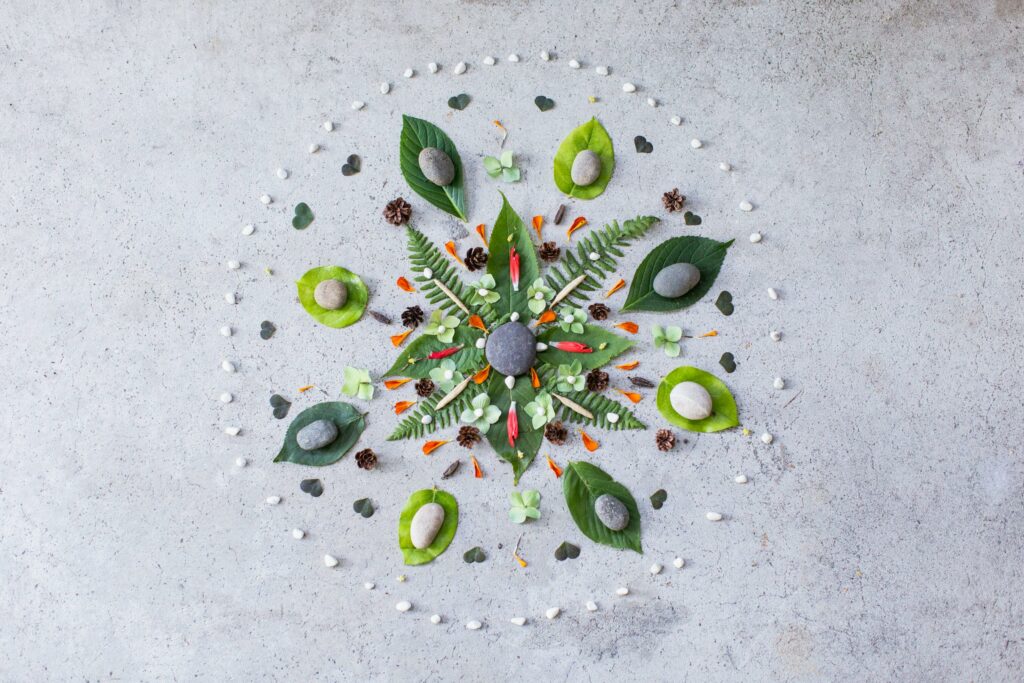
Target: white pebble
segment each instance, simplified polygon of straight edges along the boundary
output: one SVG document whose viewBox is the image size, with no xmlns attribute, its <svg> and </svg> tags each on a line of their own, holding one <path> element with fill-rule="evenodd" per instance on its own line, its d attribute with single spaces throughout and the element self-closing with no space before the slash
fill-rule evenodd
<svg viewBox="0 0 1024 683">
<path fill-rule="evenodd" d="M 292 536 L 297 540 L 303 539 L 305 535 L 304 531 L 296 528 L 292 530 Z"/>
<path fill-rule="evenodd" d="M 771 444 L 774 438 L 772 434 L 765 432 L 761 437 L 761 441 L 765 444 Z"/>
<path fill-rule="evenodd" d="M 595 71 L 598 75 L 605 76 L 609 76 L 609 68 L 606 66 L 596 66 Z"/>
<path fill-rule="evenodd" d="M 596 252 L 590 252 L 589 256 L 590 260 L 595 261 L 599 260 L 601 255 Z"/>
<path fill-rule="evenodd" d="M 785 383 L 783 379 L 779 377 L 776 377 L 773 382 L 774 389 L 781 390 L 785 388 Z"/>
<path fill-rule="evenodd" d="M 466 623 L 466 630 L 479 630 L 482 626 L 482 622 L 475 620 L 471 620 Z"/>
<path fill-rule="evenodd" d="M 518 626 L 524 626 L 527 620 L 523 617 L 514 617 L 510 619 L 511 623 Z"/>
<path fill-rule="evenodd" d="M 266 194 L 264 194 L 260 196 L 260 202 L 264 204 L 265 205 L 270 205 L 273 201 L 272 197 Z"/>
<path fill-rule="evenodd" d="M 313 154 L 317 153 L 320 149 L 320 148 L 319 144 L 315 143 L 311 143 L 308 147 L 308 153 Z"/>
<path fill-rule="evenodd" d="M 224 326 L 220 328 L 220 334 L 225 337 L 230 337 L 233 333 L 231 326 Z"/>
<path fill-rule="evenodd" d="M 406 78 L 410 78 L 414 77 L 415 73 L 414 69 L 410 67 L 406 69 L 403 73 L 403 77 Z"/>
<path fill-rule="evenodd" d="M 622 86 L 622 91 L 628 93 L 632 93 L 636 92 L 637 88 L 633 83 L 626 82 Z"/>
<path fill-rule="evenodd" d="M 508 56 L 508 61 L 513 63 L 517 63 L 521 60 L 520 59 L 518 55 L 514 53 L 513 53 Z"/>
<path fill-rule="evenodd" d="M 424 424 L 429 424 L 431 423 L 433 419 L 431 415 L 428 414 L 421 417 L 421 423 Z"/>
<path fill-rule="evenodd" d="M 587 601 L 585 604 L 587 610 L 591 612 L 597 611 L 598 607 L 596 603 L 595 602 L 591 600 L 592 601 Z"/>
<path fill-rule="evenodd" d="M 237 304 L 237 299 L 236 294 L 232 292 L 229 292 L 224 295 L 225 301 L 229 304 Z"/>
<path fill-rule="evenodd" d="M 621 587 L 616 590 L 616 594 L 619 596 L 625 596 L 629 594 L 629 589 L 626 587 Z"/>
<path fill-rule="evenodd" d="M 545 611 L 545 616 L 550 620 L 555 619 L 559 615 L 560 611 L 560 607 L 551 607 Z"/>
<path fill-rule="evenodd" d="M 238 426 L 229 426 L 224 429 L 224 433 L 229 436 L 238 436 L 241 430 Z"/>
<path fill-rule="evenodd" d="M 544 50 L 540 52 L 540 58 L 544 61 L 550 61 L 551 57 L 548 51 Z"/>
<path fill-rule="evenodd" d="M 439 71 L 439 67 L 437 63 L 436 62 L 432 62 L 428 64 L 428 69 L 431 73 L 435 73 L 435 74 Z"/>
<path fill-rule="evenodd" d="M 646 101 L 647 101 L 647 104 L 651 107 L 657 107 L 658 103 L 656 99 L 652 97 L 648 97 Z"/>
<path fill-rule="evenodd" d="M 742 200 L 739 205 L 739 209 L 744 212 L 749 212 L 753 210 L 753 206 L 748 200 Z"/>
<path fill-rule="evenodd" d="M 255 231 L 255 227 L 251 224 L 247 224 L 242 228 L 241 233 L 244 236 L 251 236 Z"/>
<path fill-rule="evenodd" d="M 476 341 L 475 344 L 476 348 L 481 349 L 485 347 L 486 342 L 485 338 L 482 337 Z"/>
<path fill-rule="evenodd" d="M 734 482 L 738 484 L 744 484 L 748 483 L 748 479 L 746 475 L 740 474 L 742 475 L 739 475 L 734 478 Z"/>
<path fill-rule="evenodd" d="M 657 575 L 661 573 L 662 569 L 662 565 L 655 563 L 651 565 L 649 570 L 652 575 Z"/>
<path fill-rule="evenodd" d="M 685 565 L 685 560 L 680 557 L 676 557 L 673 561 L 673 565 L 678 569 L 682 569 Z"/>
<path fill-rule="evenodd" d="M 406 575 L 402 574 L 397 576 L 396 579 L 399 582 L 405 582 L 407 578 Z"/>
<path fill-rule="evenodd" d="M 280 504 L 281 500 L 282 499 L 278 496 L 275 495 L 267 497 L 265 502 L 269 505 L 276 505 Z"/>
<path fill-rule="evenodd" d="M 452 72 L 456 75 L 460 75 L 465 73 L 467 69 L 466 63 L 461 61 L 456 64 Z"/>
<path fill-rule="evenodd" d="M 401 612 L 407 612 L 413 607 L 409 601 L 401 601 L 396 604 L 396 609 Z"/>
<path fill-rule="evenodd" d="M 351 107 L 354 110 L 362 110 L 365 106 L 365 102 L 357 100 L 352 102 Z"/>
<path fill-rule="evenodd" d="M 570 59 L 569 64 L 570 68 L 575 69 L 579 69 L 581 65 L 580 66 L 580 62 L 575 59 Z"/>
<path fill-rule="evenodd" d="M 719 167 L 720 171 L 727 172 L 731 171 L 731 165 L 727 162 L 720 162 Z"/>
<path fill-rule="evenodd" d="M 238 457 L 235 462 L 236 466 L 242 468 L 246 467 L 248 464 L 248 460 L 243 457 Z"/>
<path fill-rule="evenodd" d="M 496 64 L 496 61 L 494 57 L 488 55 L 483 58 L 483 64 L 484 64 L 488 66 L 492 66 Z"/>
<path fill-rule="evenodd" d="M 782 336 L 780 332 L 776 330 L 772 330 L 769 335 L 772 340 L 778 342 L 776 341 L 780 341 Z"/>
<path fill-rule="evenodd" d="M 389 82 L 382 82 L 379 87 L 381 94 L 389 94 L 391 87 Z"/>
<path fill-rule="evenodd" d="M 233 402 L 233 394 L 226 392 L 220 395 L 220 401 L 225 404 Z"/>
<path fill-rule="evenodd" d="M 509 389 L 513 389 L 515 382 L 515 377 L 511 376 L 506 376 L 505 380 L 504 381 L 506 385 Z"/>
<path fill-rule="evenodd" d="M 521 315 L 517 312 L 512 312 L 510 316 L 510 320 L 514 322 L 519 320 Z"/>
<path fill-rule="evenodd" d="M 759 232 L 755 232 L 750 234 L 749 239 L 751 243 L 757 243 L 761 242 L 762 238 L 762 234 Z"/>
<path fill-rule="evenodd" d="M 777 292 L 774 288 L 768 288 L 767 293 L 770 299 L 775 300 L 776 300 L 780 297 L 779 296 Z"/>
<path fill-rule="evenodd" d="M 692 148 L 697 149 L 702 148 L 703 144 L 700 140 L 695 138 L 691 140 L 690 144 Z"/>
<path fill-rule="evenodd" d="M 365 582 L 363 585 L 364 589 L 369 590 L 373 590 L 375 587 L 375 583 L 371 582 Z"/>
<path fill-rule="evenodd" d="M 338 566 L 339 560 L 335 557 L 329 554 L 325 554 L 323 558 L 324 563 L 326 567 L 331 568 Z"/>
<path fill-rule="evenodd" d="M 708 511 L 705 516 L 708 521 L 717 522 L 722 520 L 724 516 L 720 513 Z"/>
<path fill-rule="evenodd" d="M 679 126 L 682 124 L 682 120 L 680 116 L 676 115 L 670 118 L 670 123 L 675 126 Z"/>
<path fill-rule="evenodd" d="M 436 614 L 435 614 L 430 617 L 430 621 L 431 623 L 436 625 L 441 623 L 442 619 L 440 615 Z"/>
<path fill-rule="evenodd" d="M 276 172 L 277 176 L 281 179 L 286 179 L 289 177 L 289 173 L 286 169 L 282 168 L 278 168 Z"/>
<path fill-rule="evenodd" d="M 227 360 L 223 360 L 221 366 L 223 370 L 228 373 L 234 373 L 236 370 L 236 366 L 231 362 Z"/>
<path fill-rule="evenodd" d="M 548 346 L 547 344 L 542 342 L 538 342 L 536 345 L 536 349 L 539 353 L 540 352 L 547 350 Z"/>
<path fill-rule="evenodd" d="M 425 278 L 430 279 L 433 277 L 433 273 L 431 269 L 429 267 L 423 269 L 422 273 Z"/>
<path fill-rule="evenodd" d="M 332 132 L 334 129 L 334 125 L 332 121 L 328 120 L 323 123 L 323 128 L 328 132 Z"/>
<path fill-rule="evenodd" d="M 241 265 L 239 261 L 235 260 L 230 260 L 226 263 L 226 267 L 230 270 L 236 270 L 240 269 Z"/>
<path fill-rule="evenodd" d="M 613 424 L 617 423 L 619 420 L 619 415 L 613 412 L 609 412 L 606 416 L 607 421 Z"/>
</svg>

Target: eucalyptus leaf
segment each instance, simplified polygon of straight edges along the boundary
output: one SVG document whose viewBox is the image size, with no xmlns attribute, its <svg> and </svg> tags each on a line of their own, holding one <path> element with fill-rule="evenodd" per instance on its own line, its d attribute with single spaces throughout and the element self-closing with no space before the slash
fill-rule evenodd
<svg viewBox="0 0 1024 683">
<path fill-rule="evenodd" d="M 324 402 L 306 409 L 294 418 L 287 430 L 283 445 L 273 462 L 289 462 L 302 465 L 323 466 L 332 464 L 342 458 L 353 446 L 365 428 L 364 416 L 352 405 L 342 402 Z M 301 448 L 296 441 L 296 434 L 304 427 L 311 423 L 322 419 L 333 422 L 338 430 L 338 436 L 333 442 L 321 448 L 308 451 Z"/>
<path fill-rule="evenodd" d="M 463 558 L 466 563 L 483 563 L 486 559 L 486 555 L 482 548 L 478 546 L 476 546 L 465 552 Z"/>
<path fill-rule="evenodd" d="M 291 402 L 278 394 L 275 394 L 270 397 L 269 403 L 273 409 L 273 416 L 278 419 L 282 419 L 286 417 L 291 407 Z"/>
<path fill-rule="evenodd" d="M 296 283 L 298 290 L 298 297 L 305 310 L 316 320 L 326 326 L 334 328 L 344 328 L 358 321 L 362 315 L 368 300 L 368 289 L 358 276 L 344 268 L 337 266 L 321 266 L 307 271 Z M 348 299 L 343 307 L 336 310 L 324 309 L 315 302 L 314 293 L 317 285 L 327 279 L 337 279 L 345 284 L 348 294 Z"/>
<path fill-rule="evenodd" d="M 315 218 L 313 212 L 307 204 L 303 202 L 296 205 L 292 222 L 293 227 L 298 230 L 303 230 L 309 226 Z"/>
<path fill-rule="evenodd" d="M 667 492 L 663 489 L 659 489 L 650 496 L 651 505 L 656 510 L 660 510 L 666 501 L 667 499 Z"/>
<path fill-rule="evenodd" d="M 733 297 L 730 292 L 723 290 L 716 299 L 715 304 L 716 308 L 718 308 L 723 315 L 730 316 L 734 311 Z"/>
<path fill-rule="evenodd" d="M 260 337 L 264 340 L 268 340 L 272 338 L 276 331 L 276 326 L 272 322 L 268 321 L 263 321 L 261 324 Z"/>
<path fill-rule="evenodd" d="M 375 509 L 370 499 L 365 498 L 354 501 L 353 506 L 353 510 L 365 518 L 371 517 L 374 513 Z"/>
<path fill-rule="evenodd" d="M 494 289 L 500 296 L 500 300 L 494 304 L 494 309 L 501 315 L 517 311 L 522 316 L 529 316 L 527 288 L 538 276 L 539 271 L 536 252 L 528 232 L 521 219 L 512 208 L 504 194 L 502 194 L 502 207 L 491 231 L 489 243 L 489 256 L 487 264 L 487 273 L 493 276 L 496 283 Z M 510 254 L 514 246 L 520 260 L 520 275 L 518 292 L 513 287 L 509 270 Z"/>
<path fill-rule="evenodd" d="M 580 547 L 566 541 L 556 548 L 555 553 L 554 553 L 556 560 L 561 561 L 568 559 L 575 559 L 579 557 L 580 551 Z"/>
<path fill-rule="evenodd" d="M 403 115 L 403 125 L 400 141 L 400 164 L 402 173 L 412 190 L 438 208 L 465 221 L 467 220 L 463 184 L 463 170 L 458 152 L 451 140 L 442 130 L 430 122 L 409 116 Z M 451 183 L 443 187 L 435 184 L 424 176 L 419 165 L 419 154 L 425 147 L 435 147 L 446 153 L 451 159 L 455 168 L 455 177 Z"/>
<path fill-rule="evenodd" d="M 572 131 L 561 143 L 554 160 L 554 180 L 559 190 L 568 195 L 581 199 L 594 199 L 604 192 L 612 176 L 615 163 L 612 139 L 595 117 Z M 600 157 L 602 164 L 601 173 L 594 182 L 586 186 L 578 186 L 573 183 L 571 173 L 572 166 L 578 153 L 589 149 Z"/>
<path fill-rule="evenodd" d="M 566 502 L 574 521 L 584 535 L 598 543 L 621 549 L 630 549 L 642 554 L 640 516 L 635 500 L 627 489 L 598 467 L 583 461 L 572 461 L 566 466 L 562 479 Z M 629 524 L 621 531 L 614 531 L 605 526 L 596 515 L 595 502 L 602 494 L 610 494 L 623 503 L 629 513 Z"/>
<path fill-rule="evenodd" d="M 737 366 L 735 361 L 734 356 L 731 352 L 724 352 L 720 358 L 719 363 L 728 374 L 734 372 Z"/>
<path fill-rule="evenodd" d="M 454 538 L 458 524 L 458 505 L 456 499 L 449 493 L 435 489 L 424 489 L 415 492 L 409 497 L 400 515 L 398 532 L 400 548 L 403 554 L 405 565 L 422 565 L 430 562 L 445 551 Z M 445 510 L 445 517 L 440 529 L 432 542 L 427 548 L 419 549 L 413 545 L 410 535 L 410 529 L 413 517 L 420 507 L 431 502 L 437 502 Z"/>
<path fill-rule="evenodd" d="M 670 239 L 655 247 L 643 260 L 635 272 L 628 296 L 622 310 L 639 310 L 663 312 L 685 308 L 696 302 L 710 290 L 720 270 L 728 249 L 734 241 L 720 242 L 708 238 L 693 236 L 682 236 Z M 676 263 L 690 263 L 700 271 L 701 277 L 697 285 L 681 297 L 670 299 L 658 295 L 653 288 L 653 280 L 661 270 Z"/>
<path fill-rule="evenodd" d="M 739 425 L 737 409 L 735 401 L 727 386 L 719 379 L 710 373 L 691 366 L 684 366 L 675 369 L 666 376 L 659 385 L 657 395 L 657 406 L 660 413 L 671 423 L 692 432 L 702 432 L 707 433 L 720 431 Z M 694 382 L 704 387 L 712 397 L 712 415 L 702 420 L 690 420 L 678 414 L 671 406 L 670 393 L 677 384 L 688 381 Z"/>
<path fill-rule="evenodd" d="M 300 490 L 314 497 L 319 497 L 323 494 L 324 490 L 321 480 L 314 478 L 312 479 L 305 479 L 300 482 Z"/>
</svg>

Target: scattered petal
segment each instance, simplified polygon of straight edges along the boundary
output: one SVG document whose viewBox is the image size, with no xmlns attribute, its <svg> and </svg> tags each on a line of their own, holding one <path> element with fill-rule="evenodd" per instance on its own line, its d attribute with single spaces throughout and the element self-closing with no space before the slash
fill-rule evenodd
<svg viewBox="0 0 1024 683">
<path fill-rule="evenodd" d="M 306 385 L 302 387 L 300 387 L 297 391 L 300 393 L 304 393 L 315 387 L 315 385 Z"/>
<path fill-rule="evenodd" d="M 538 239 L 541 239 L 542 229 L 544 222 L 544 215 L 535 215 L 532 219 L 532 224 L 538 236 Z"/>
<path fill-rule="evenodd" d="M 479 463 L 475 457 L 476 456 L 471 456 L 471 462 L 473 466 L 474 472 L 474 477 L 480 479 L 478 478 L 483 478 L 483 473 L 480 467 Z"/>
<path fill-rule="evenodd" d="M 469 326 L 480 330 L 486 332 L 487 329 L 481 317 L 475 314 L 470 316 L 468 324 Z"/>
<path fill-rule="evenodd" d="M 465 267 L 465 263 L 463 261 L 459 256 L 457 252 L 455 242 L 453 241 L 449 241 L 445 243 L 445 248 L 448 253 L 461 265 Z"/>
<path fill-rule="evenodd" d="M 570 341 L 557 341 L 551 343 L 551 346 L 559 350 L 570 353 L 592 353 L 593 349 L 586 345 L 580 342 Z"/>
<path fill-rule="evenodd" d="M 473 376 L 473 380 L 475 384 L 481 384 L 486 381 L 489 375 L 491 368 L 489 364 L 479 371 Z"/>
<path fill-rule="evenodd" d="M 547 464 L 549 468 L 555 474 L 556 478 L 560 478 L 563 474 L 563 470 L 556 464 L 550 456 L 546 456 Z"/>
<path fill-rule="evenodd" d="M 599 443 L 592 438 L 583 430 L 579 430 L 583 443 L 584 447 L 590 452 L 596 451 L 599 447 Z"/>
<path fill-rule="evenodd" d="M 619 364 L 615 366 L 618 369 L 630 371 L 638 367 L 640 362 L 636 360 L 627 363 Z"/>
<path fill-rule="evenodd" d="M 406 400 L 404 401 L 399 401 L 394 404 L 394 411 L 396 415 L 400 414 L 407 410 L 411 407 L 416 404 L 415 400 L 410 401 Z"/>
<path fill-rule="evenodd" d="M 485 224 L 478 224 L 476 227 L 476 231 L 478 235 L 479 235 L 485 246 L 488 246 L 488 242 L 486 236 L 486 228 Z"/>
<path fill-rule="evenodd" d="M 397 348 L 403 344 L 407 337 L 414 331 L 410 329 L 400 334 L 390 336 L 391 343 Z"/>
<path fill-rule="evenodd" d="M 620 393 L 628 399 L 635 404 L 642 400 L 642 395 L 636 392 L 625 391 L 620 389 L 615 389 Z"/>
<path fill-rule="evenodd" d="M 534 389 L 540 388 L 540 380 L 538 375 L 535 369 L 532 366 L 530 370 L 531 376 L 531 384 Z"/>
<path fill-rule="evenodd" d="M 699 338 L 711 337 L 715 337 L 719 335 L 717 330 L 712 330 L 703 334 L 699 335 Z"/>
<path fill-rule="evenodd" d="M 573 222 L 567 231 L 567 239 L 571 239 L 572 234 L 583 227 L 587 224 L 587 219 L 582 216 L 578 216 Z"/>
<path fill-rule="evenodd" d="M 422 448 L 423 455 L 428 455 L 440 447 L 449 442 L 448 440 L 430 440 L 425 443 Z"/>
<path fill-rule="evenodd" d="M 604 298 L 609 298 L 610 296 L 624 287 L 626 283 L 624 279 L 621 278 L 605 293 Z"/>
<path fill-rule="evenodd" d="M 535 324 L 535 326 L 538 326 L 552 322 L 556 320 L 557 316 L 554 311 L 549 309 L 540 315 L 538 319 Z"/>
<path fill-rule="evenodd" d="M 400 387 L 411 380 L 411 378 L 401 378 L 397 379 L 385 380 L 384 385 L 387 390 L 392 390 L 396 389 Z"/>
<path fill-rule="evenodd" d="M 415 292 L 415 289 L 404 276 L 398 278 L 396 282 L 397 286 L 404 291 L 409 292 Z"/>
<path fill-rule="evenodd" d="M 639 327 L 636 323 L 628 321 L 614 325 L 614 327 L 621 329 L 631 334 L 635 334 L 639 331 Z"/>
</svg>

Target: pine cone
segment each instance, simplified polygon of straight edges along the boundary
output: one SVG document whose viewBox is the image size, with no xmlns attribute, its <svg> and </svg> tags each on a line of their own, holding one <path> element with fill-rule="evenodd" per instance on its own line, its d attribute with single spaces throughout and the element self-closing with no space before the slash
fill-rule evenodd
<svg viewBox="0 0 1024 683">
<path fill-rule="evenodd" d="M 358 467 L 365 470 L 370 470 L 374 469 L 377 463 L 377 456 L 372 449 L 367 448 L 356 453 L 355 458 Z"/>
<path fill-rule="evenodd" d="M 424 313 L 419 306 L 411 306 L 402 312 L 401 319 L 404 326 L 411 328 L 416 328 L 424 319 Z"/>
<path fill-rule="evenodd" d="M 457 443 L 464 448 L 472 448 L 473 446 L 481 441 L 481 435 L 479 430 L 475 427 L 471 425 L 465 425 L 460 428 L 457 437 Z"/>
<path fill-rule="evenodd" d="M 684 205 L 686 197 L 680 194 L 678 188 L 674 188 L 672 191 L 664 193 L 662 199 L 664 207 L 670 212 L 676 212 L 681 211 Z"/>
<path fill-rule="evenodd" d="M 464 260 L 465 264 L 470 272 L 485 268 L 488 261 L 488 253 L 481 247 L 475 247 L 468 250 Z"/>
<path fill-rule="evenodd" d="M 599 303 L 595 303 L 590 305 L 588 309 L 592 318 L 598 321 L 604 321 L 609 317 L 610 309 L 606 305 Z"/>
<path fill-rule="evenodd" d="M 407 222 L 411 215 L 412 208 L 401 196 L 386 204 L 383 214 L 386 220 L 392 225 L 399 226 Z"/>
<path fill-rule="evenodd" d="M 421 397 L 426 398 L 432 395 L 435 389 L 435 385 L 433 381 L 427 378 L 423 378 L 416 382 L 415 387 L 416 393 Z"/>
<path fill-rule="evenodd" d="M 676 438 L 673 432 L 667 429 L 659 429 L 656 434 L 656 442 L 657 446 L 660 451 L 669 451 L 675 446 Z"/>
<path fill-rule="evenodd" d="M 568 437 L 568 431 L 564 426 L 561 421 L 557 421 L 546 424 L 544 434 L 548 441 L 555 445 L 563 445 Z"/>
<path fill-rule="evenodd" d="M 560 258 L 561 250 L 556 244 L 555 242 L 544 242 L 538 252 L 541 259 L 546 262 L 552 262 L 556 261 Z"/>
<path fill-rule="evenodd" d="M 608 388 L 609 380 L 608 373 L 597 369 L 593 369 L 586 375 L 586 386 L 589 391 L 594 392 L 601 392 Z"/>
</svg>

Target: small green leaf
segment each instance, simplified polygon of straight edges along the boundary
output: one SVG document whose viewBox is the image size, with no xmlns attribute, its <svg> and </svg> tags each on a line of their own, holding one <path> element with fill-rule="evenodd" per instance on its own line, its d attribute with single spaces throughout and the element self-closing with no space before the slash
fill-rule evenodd
<svg viewBox="0 0 1024 683">
<path fill-rule="evenodd" d="M 457 150 L 451 140 L 440 128 L 425 120 L 403 115 L 403 125 L 400 141 L 400 164 L 402 173 L 412 190 L 436 207 L 465 221 L 466 217 L 462 164 Z M 434 147 L 440 149 L 450 157 L 455 167 L 455 177 L 451 183 L 445 186 L 439 186 L 428 180 L 423 174 L 419 165 L 419 154 L 425 147 Z M 460 95 L 466 101 L 468 105 L 468 96 Z"/>
<path fill-rule="evenodd" d="M 371 517 L 374 513 L 375 509 L 370 499 L 364 498 L 355 501 L 353 505 L 353 510 L 365 518 Z"/>
<path fill-rule="evenodd" d="M 576 461 L 567 463 L 563 476 L 563 490 L 568 508 L 576 524 L 584 535 L 598 543 L 621 549 L 631 549 L 642 554 L 640 520 L 639 510 L 634 499 L 628 490 L 599 468 L 587 462 Z M 619 531 L 614 531 L 602 524 L 595 511 L 595 500 L 603 494 L 610 494 L 623 503 L 629 512 L 629 521 L 627 526 Z"/>
<path fill-rule="evenodd" d="M 276 331 L 276 326 L 272 322 L 268 321 L 263 321 L 261 324 L 260 336 L 263 340 L 267 340 L 271 339 L 274 335 Z"/>
<path fill-rule="evenodd" d="M 581 551 L 579 547 L 565 540 L 554 552 L 556 560 L 561 561 L 568 559 L 577 559 Z"/>
<path fill-rule="evenodd" d="M 270 397 L 270 404 L 273 409 L 273 414 L 275 418 L 282 419 L 286 417 L 291 407 L 291 402 L 278 394 L 275 394 Z"/>
<path fill-rule="evenodd" d="M 343 394 L 351 397 L 355 397 L 365 400 L 370 400 L 373 395 L 373 387 L 368 370 L 346 366 L 343 370 L 344 381 L 341 390 Z"/>
<path fill-rule="evenodd" d="M 557 186 L 563 193 L 581 199 L 593 199 L 602 194 L 611 179 L 615 164 L 613 144 L 607 132 L 595 117 L 572 131 L 561 143 L 554 160 L 554 179 Z M 578 153 L 588 149 L 598 155 L 602 162 L 601 172 L 597 180 L 586 186 L 578 186 L 573 183 L 571 176 L 571 168 Z"/>
<path fill-rule="evenodd" d="M 698 215 L 687 210 L 684 214 L 684 221 L 685 225 L 690 226 L 696 226 L 701 225 L 702 221 L 701 217 Z"/>
<path fill-rule="evenodd" d="M 483 563 L 486 559 L 486 553 L 478 546 L 472 548 L 464 553 L 463 558 L 466 563 Z"/>
<path fill-rule="evenodd" d="M 296 282 L 299 300 L 306 311 L 316 320 L 326 326 L 334 328 L 344 328 L 358 321 L 364 312 L 368 299 L 368 288 L 357 275 L 339 266 L 321 266 L 308 271 Z M 334 278 L 345 284 L 348 294 L 348 299 L 343 307 L 336 310 L 324 309 L 317 304 L 314 298 L 314 292 L 318 283 Z"/>
<path fill-rule="evenodd" d="M 554 101 L 547 97 L 542 95 L 538 95 L 534 100 L 535 104 L 541 112 L 546 112 L 553 108 L 555 104 Z"/>
<path fill-rule="evenodd" d="M 283 446 L 273 462 L 289 462 L 302 465 L 323 466 L 332 464 L 342 458 L 353 446 L 365 428 L 364 417 L 352 405 L 341 402 L 324 402 L 308 408 L 295 417 L 287 430 Z M 337 438 L 331 443 L 321 448 L 308 451 L 301 448 L 297 443 L 295 437 L 299 430 L 311 423 L 321 419 L 328 420 L 334 423 L 339 432 Z"/>
<path fill-rule="evenodd" d="M 456 96 L 450 97 L 447 102 L 450 108 L 460 111 L 464 110 L 470 102 L 470 95 L 463 93 Z"/>
<path fill-rule="evenodd" d="M 500 295 L 500 302 L 495 305 L 501 314 L 517 312 L 522 316 L 529 315 L 527 303 L 527 289 L 538 277 L 538 267 L 536 250 L 522 221 L 502 194 L 502 207 L 491 231 L 489 246 L 489 258 L 487 264 L 487 273 L 494 278 L 496 285 L 493 289 Z M 520 275 L 518 292 L 513 287 L 509 271 L 510 251 L 511 246 L 515 248 L 520 260 Z"/>
<path fill-rule="evenodd" d="M 458 525 L 458 505 L 455 498 L 449 493 L 435 489 L 425 489 L 414 492 L 408 499 L 401 513 L 399 521 L 399 544 L 406 565 L 422 565 L 430 562 L 445 551 L 453 539 Z M 421 506 L 435 501 L 445 510 L 445 516 L 441 527 L 430 546 L 422 549 L 415 548 L 411 541 L 410 530 L 413 517 Z"/>
<path fill-rule="evenodd" d="M 715 306 L 726 316 L 730 316 L 734 311 L 733 299 L 731 293 L 723 290 L 719 295 L 715 302 Z"/>
<path fill-rule="evenodd" d="M 724 352 L 720 358 L 719 363 L 726 371 L 728 373 L 734 372 L 737 366 L 735 362 L 734 355 L 730 352 Z"/>
<path fill-rule="evenodd" d="M 324 490 L 321 480 L 315 478 L 302 480 L 300 483 L 300 490 L 314 497 L 319 497 L 323 494 Z"/>
<path fill-rule="evenodd" d="M 660 510 L 667 499 L 667 492 L 663 489 L 659 489 L 650 496 L 651 505 L 656 510 Z"/>
<path fill-rule="evenodd" d="M 696 302 L 710 290 L 720 270 L 728 249 L 734 241 L 720 242 L 706 238 L 693 236 L 682 236 L 670 239 L 655 247 L 643 260 L 635 272 L 628 296 L 622 310 L 638 310 L 664 312 L 685 308 Z M 661 270 L 676 263 L 690 263 L 700 271 L 701 276 L 697 285 L 682 296 L 670 299 L 658 295 L 653 288 L 653 280 Z"/>
<path fill-rule="evenodd" d="M 712 374 L 694 367 L 682 366 L 669 373 L 658 386 L 657 405 L 660 412 L 668 421 L 689 431 L 709 433 L 728 429 L 739 424 L 735 400 L 725 384 Z M 677 384 L 687 381 L 695 382 L 706 388 L 712 399 L 712 415 L 702 420 L 690 420 L 678 414 L 671 406 L 670 393 Z"/>
<path fill-rule="evenodd" d="M 502 168 L 500 160 L 492 156 L 485 156 L 483 160 L 483 164 L 486 171 L 490 177 L 496 177 L 501 174 Z"/>
<path fill-rule="evenodd" d="M 303 230 L 309 226 L 314 220 L 314 214 L 308 205 L 304 202 L 296 205 L 292 222 L 293 227 L 298 230 Z"/>
</svg>

